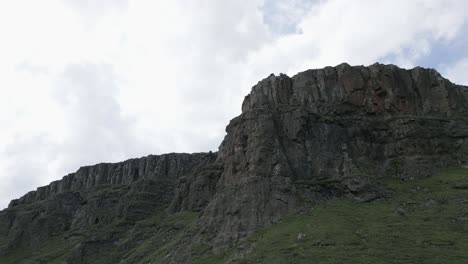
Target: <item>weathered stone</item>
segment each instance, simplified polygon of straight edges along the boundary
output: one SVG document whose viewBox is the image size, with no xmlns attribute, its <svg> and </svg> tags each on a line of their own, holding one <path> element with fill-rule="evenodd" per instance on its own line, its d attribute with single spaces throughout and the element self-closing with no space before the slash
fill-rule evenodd
<svg viewBox="0 0 468 264">
<path fill-rule="evenodd" d="M 115 163 L 106 163 L 80 168 L 77 172 L 65 176 L 62 180 L 53 182 L 47 186 L 41 187 L 17 200 L 13 200 L 7 209 L 0 212 L 0 238 L 7 237 L 6 241 L 0 246 L 0 255 L 8 253 L 11 249 L 19 247 L 33 248 L 54 236 L 67 231 L 77 234 L 85 234 L 89 228 L 94 226 L 99 227 L 122 221 L 131 224 L 162 211 L 166 209 L 173 199 L 175 186 L 179 178 L 192 174 L 199 167 L 213 163 L 216 159 L 216 153 L 177 154 L 173 153 L 157 156 L 152 156 Z"/>
<path fill-rule="evenodd" d="M 200 225 L 202 232 L 212 234 L 214 247 L 221 246 L 246 235 L 259 227 L 275 223 L 287 213 L 302 207 L 307 207 L 332 196 L 349 196 L 361 201 L 368 201 L 384 195 L 384 189 L 378 184 L 381 177 L 394 177 L 409 178 L 430 176 L 435 168 L 458 165 L 467 160 L 466 152 L 468 140 L 467 88 L 451 84 L 434 70 L 419 68 L 404 70 L 391 65 L 375 64 L 369 67 L 352 67 L 344 63 L 335 67 L 305 71 L 291 78 L 283 74 L 279 76 L 271 75 L 257 84 L 243 102 L 241 115 L 232 120 L 226 129 L 227 134 L 219 150 L 218 160 L 224 163 L 224 170 L 217 185 L 216 194 L 203 212 Z"/>
<path fill-rule="evenodd" d="M 230 121 L 218 153 L 172 154 L 135 159 L 113 164 L 101 164 L 81 168 L 76 172 L 11 202 L 9 208 L 0 212 L 0 255 L 15 249 L 32 249 L 59 234 L 73 236 L 81 242 L 69 255 L 69 263 L 88 263 L 95 255 L 101 255 L 123 238 L 125 232 L 138 221 L 155 215 L 161 212 L 200 211 L 200 216 L 190 232 L 194 239 L 211 245 L 215 250 L 234 242 L 260 228 L 278 222 L 289 213 L 306 209 L 324 200 L 334 197 L 348 197 L 365 202 L 388 195 L 379 182 L 383 177 L 397 177 L 403 180 L 430 176 L 436 168 L 468 164 L 468 88 L 452 84 L 434 70 L 421 68 L 405 70 L 392 65 L 375 64 L 367 67 L 342 64 L 335 67 L 304 71 L 292 77 L 271 75 L 254 86 L 243 102 L 241 115 Z M 121 230 L 95 237 L 87 230 L 117 223 Z M 176 253 L 168 255 L 173 262 L 190 262 L 190 254 L 179 248 Z"/>
<path fill-rule="evenodd" d="M 454 186 L 453 187 L 453 188 L 458 189 L 468 189 L 468 182 L 461 182 L 463 183 L 459 183 Z"/>
</svg>

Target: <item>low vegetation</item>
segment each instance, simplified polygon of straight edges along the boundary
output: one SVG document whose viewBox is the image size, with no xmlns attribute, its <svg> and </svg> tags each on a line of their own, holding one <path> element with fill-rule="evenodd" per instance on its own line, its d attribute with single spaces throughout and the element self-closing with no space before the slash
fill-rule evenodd
<svg viewBox="0 0 468 264">
<path fill-rule="evenodd" d="M 390 179 L 385 182 L 390 193 L 388 198 L 365 203 L 359 203 L 346 199 L 334 199 L 320 205 L 301 215 L 292 216 L 281 223 L 260 231 L 247 239 L 242 243 L 251 245 L 251 251 L 238 263 L 312 263 L 374 263 L 468 263 L 468 189 L 464 189 L 468 181 L 468 169 L 447 169 L 432 177 L 418 180 L 404 181 L 397 179 Z"/>
<path fill-rule="evenodd" d="M 430 178 L 406 181 L 398 179 L 389 179 L 385 181 L 388 191 L 388 197 L 368 202 L 361 203 L 345 198 L 339 198 L 327 201 L 303 213 L 289 216 L 280 223 L 261 230 L 243 240 L 222 254 L 213 255 L 207 246 L 189 244 L 190 238 L 188 230 L 198 217 L 198 213 L 184 212 L 172 215 L 162 214 L 140 222 L 127 233 L 125 240 L 119 240 L 116 246 L 110 250 L 108 256 L 118 256 L 118 259 L 96 259 L 96 263 L 163 263 L 170 258 L 169 252 L 175 247 L 190 247 L 192 251 L 192 263 L 312 263 L 414 263 L 468 263 L 468 168 L 458 169 L 447 169 Z M 0 263 L 63 263 L 66 252 L 77 245 L 63 237 L 58 237 L 44 247 L 33 252 L 19 251 L 7 258 L 0 256 Z M 30 262 L 21 262 L 24 258 L 29 258 Z M 119 254 L 125 248 L 125 255 Z"/>
</svg>

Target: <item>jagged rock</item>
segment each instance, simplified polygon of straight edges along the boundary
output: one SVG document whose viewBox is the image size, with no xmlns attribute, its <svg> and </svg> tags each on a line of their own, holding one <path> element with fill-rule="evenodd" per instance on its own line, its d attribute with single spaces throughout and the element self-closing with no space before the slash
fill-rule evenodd
<svg viewBox="0 0 468 264">
<path fill-rule="evenodd" d="M 454 85 L 433 70 L 418 68 L 406 70 L 390 65 L 375 64 L 369 67 L 351 67 L 345 63 L 335 67 L 305 71 L 290 78 L 283 74 L 279 76 L 272 75 L 257 84 L 243 102 L 241 115 L 232 120 L 226 129 L 227 134 L 220 147 L 218 160 L 224 162 L 224 170 L 217 185 L 216 194 L 203 212 L 200 227 L 204 232 L 213 234 L 213 246 L 218 247 L 244 236 L 260 227 L 274 223 L 293 210 L 316 203 L 333 196 L 349 196 L 364 201 L 371 200 L 385 194 L 378 183 L 380 178 L 387 176 L 407 178 L 430 176 L 435 168 L 461 164 L 467 157 L 462 150 L 467 148 L 468 130 L 467 114 L 468 104 L 468 88 Z"/>
<path fill-rule="evenodd" d="M 168 207 L 173 198 L 175 186 L 178 179 L 187 175 L 191 175 L 199 167 L 213 163 L 216 158 L 216 153 L 179 154 L 173 153 L 157 156 L 152 156 L 115 163 L 105 163 L 81 168 L 75 173 L 69 174 L 61 180 L 53 182 L 47 186 L 41 187 L 10 203 L 9 207 L 0 213 L 0 238 L 6 238 L 0 246 L 0 255 L 6 254 L 12 249 L 19 247 L 29 248 L 33 249 L 48 239 L 65 231 L 76 234 L 83 234 L 92 226 L 98 227 L 121 221 L 130 224 L 164 210 Z"/>
<path fill-rule="evenodd" d="M 468 88 L 452 84 L 434 70 L 421 68 L 407 70 L 391 65 L 374 64 L 368 67 L 341 65 L 302 72 L 292 77 L 271 75 L 254 86 L 243 102 L 241 115 L 233 119 L 226 128 L 227 133 L 217 153 L 173 154 L 154 156 L 113 164 L 102 164 L 81 168 L 76 172 L 11 202 L 9 208 L 0 212 L 0 255 L 19 249 L 33 249 L 56 235 L 65 233 L 78 239 L 79 245 L 69 253 L 68 263 L 87 263 L 97 255 L 101 255 L 116 244 L 130 247 L 131 243 L 121 241 L 129 229 L 138 221 L 162 212 L 199 211 L 200 217 L 190 231 L 193 241 L 203 242 L 216 251 L 246 236 L 259 228 L 278 222 L 287 214 L 307 208 L 332 197 L 348 197 L 361 201 L 368 201 L 387 195 L 379 180 L 385 177 L 397 177 L 405 180 L 430 176 L 436 168 L 465 164 L 468 160 Z M 190 247 L 174 249 L 173 253 L 167 254 L 168 262 L 190 262 Z M 92 236 L 92 228 L 117 223 L 118 231 Z"/>
<path fill-rule="evenodd" d="M 452 187 L 455 189 L 468 189 L 468 182 L 461 182 L 463 183 L 459 183 Z"/>
<path fill-rule="evenodd" d="M 216 191 L 216 184 L 223 170 L 223 163 L 215 162 L 205 166 L 198 167 L 192 174 L 180 177 L 176 185 L 175 196 L 170 206 L 170 211 L 174 212 L 190 210 L 191 211 L 200 211 L 209 203 Z"/>
</svg>

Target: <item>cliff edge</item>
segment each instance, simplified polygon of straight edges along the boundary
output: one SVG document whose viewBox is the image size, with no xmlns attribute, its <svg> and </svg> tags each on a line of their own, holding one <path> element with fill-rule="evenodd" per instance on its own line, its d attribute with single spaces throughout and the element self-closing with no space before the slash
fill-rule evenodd
<svg viewBox="0 0 468 264">
<path fill-rule="evenodd" d="M 122 255 L 138 246 L 139 242 L 128 239 L 140 222 L 162 214 L 166 217 L 184 212 L 194 212 L 196 216 L 181 238 L 187 247 L 173 247 L 163 262 L 190 262 L 194 244 L 202 244 L 212 251 L 222 250 L 259 229 L 280 222 L 286 215 L 308 209 L 330 198 L 345 197 L 364 202 L 391 195 L 381 183 L 382 179 L 393 178 L 408 180 L 430 177 L 438 168 L 460 166 L 468 162 L 468 87 L 453 84 L 433 69 L 417 68 L 407 70 L 391 65 L 376 64 L 366 67 L 341 64 L 335 67 L 303 71 L 292 77 L 271 75 L 254 86 L 243 102 L 241 115 L 231 120 L 226 129 L 227 133 L 217 153 L 170 154 L 134 159 L 114 164 L 101 164 L 81 168 L 76 172 L 11 202 L 8 208 L 0 212 L 0 256 L 8 256 L 19 250 L 34 252 L 54 238 L 66 239 L 70 246 L 61 256 L 68 263 L 89 263 L 97 256 L 104 256 L 110 248 L 119 248 Z M 113 226 L 113 234 L 105 233 L 97 239 L 92 230 Z"/>
</svg>

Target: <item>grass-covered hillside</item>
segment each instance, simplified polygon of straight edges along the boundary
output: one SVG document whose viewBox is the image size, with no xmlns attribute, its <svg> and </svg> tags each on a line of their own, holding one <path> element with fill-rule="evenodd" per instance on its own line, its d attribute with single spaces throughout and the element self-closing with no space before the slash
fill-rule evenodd
<svg viewBox="0 0 468 264">
<path fill-rule="evenodd" d="M 468 169 L 447 169 L 430 178 L 410 181 L 391 179 L 385 183 L 390 192 L 388 198 L 365 203 L 360 203 L 345 199 L 334 199 L 320 205 L 303 214 L 292 216 L 281 223 L 260 231 L 247 239 L 238 247 L 246 252 L 245 256 L 237 259 L 234 263 L 399 263 L 468 263 Z M 235 248 L 220 261 L 221 255 L 212 263 L 220 263 L 234 256 L 240 249 Z"/>
<path fill-rule="evenodd" d="M 25 250 L 19 249 L 12 255 L 0 258 L 1 264 L 18 263 L 64 263 L 70 258 L 69 254 L 81 246 L 97 257 L 94 263 L 168 263 L 171 259 L 175 259 L 171 252 L 188 250 L 192 252 L 190 258 L 193 263 L 371 263 L 468 263 L 468 169 L 446 169 L 431 178 L 407 181 L 392 178 L 386 181 L 388 192 L 388 198 L 361 203 L 345 198 L 329 200 L 304 213 L 290 216 L 280 223 L 259 231 L 222 253 L 215 254 L 206 246 L 193 243 L 190 234 L 190 227 L 195 223 L 198 213 L 184 212 L 171 215 L 163 214 L 139 222 L 129 231 L 124 232 L 124 238 L 110 243 L 107 252 L 92 252 L 93 242 L 111 241 L 112 234 L 119 232 L 120 223 L 101 230 L 90 230 L 88 241 L 91 246 L 83 247 L 74 239 L 72 234 L 57 237 L 41 248 Z"/>
</svg>

